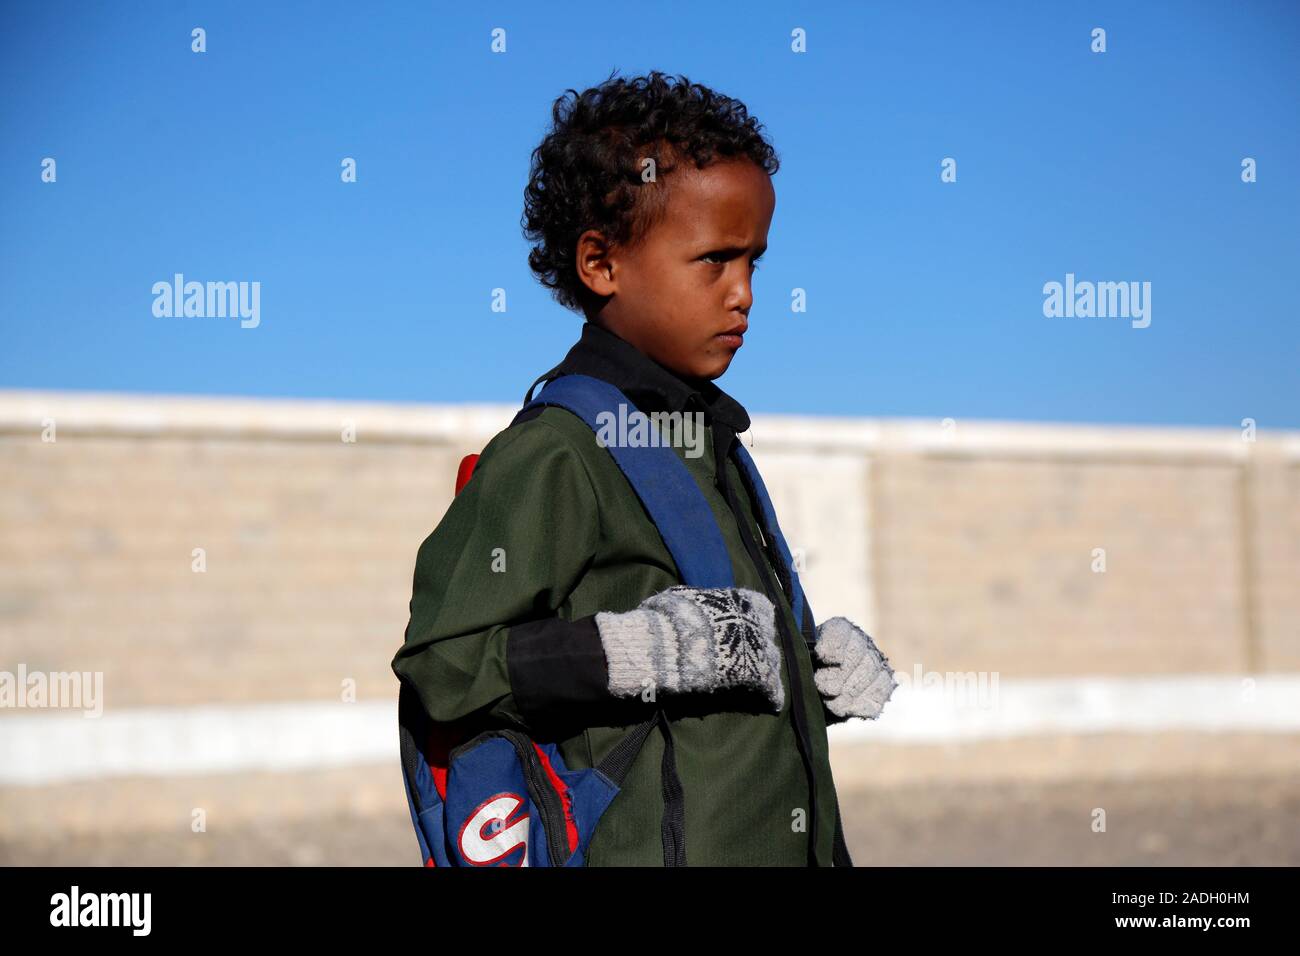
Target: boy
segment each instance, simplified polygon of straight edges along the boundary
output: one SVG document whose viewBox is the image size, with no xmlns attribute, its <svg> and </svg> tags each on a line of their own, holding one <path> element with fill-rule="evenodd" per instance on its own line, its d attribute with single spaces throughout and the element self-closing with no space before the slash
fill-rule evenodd
<svg viewBox="0 0 1300 956">
<path fill-rule="evenodd" d="M 852 865 L 843 843 L 825 726 L 855 716 L 875 718 L 894 688 L 892 670 L 864 632 L 841 617 L 802 629 L 729 448 L 750 425 L 745 409 L 715 385 L 742 346 L 752 302 L 751 278 L 773 215 L 776 155 L 743 105 L 697 84 L 653 72 L 645 78 L 610 80 L 554 107 L 555 125 L 535 152 L 524 208 L 531 267 L 560 303 L 587 316 L 580 339 L 543 379 L 577 373 L 612 383 L 644 413 L 676 413 L 701 420 L 703 441 L 674 445 L 717 520 L 734 568 L 736 588 L 684 588 L 672 558 L 624 475 L 588 425 L 561 407 L 535 407 L 486 445 L 471 479 L 418 551 L 408 634 L 392 668 L 415 688 L 431 719 L 521 728 L 535 739 L 554 740 L 569 768 L 593 767 L 657 707 L 665 711 L 667 734 L 651 734 L 590 840 L 586 865 L 665 865 L 671 841 L 665 807 L 680 804 L 689 865 Z M 681 791 L 661 783 L 666 748 Z"/>
</svg>

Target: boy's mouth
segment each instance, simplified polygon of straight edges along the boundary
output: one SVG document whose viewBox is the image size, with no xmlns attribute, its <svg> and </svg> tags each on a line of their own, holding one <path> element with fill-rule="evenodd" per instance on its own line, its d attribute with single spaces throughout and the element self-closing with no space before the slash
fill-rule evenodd
<svg viewBox="0 0 1300 956">
<path fill-rule="evenodd" d="M 723 346 L 738 349 L 743 345 L 743 336 L 747 329 L 747 325 L 742 324 L 726 331 L 718 334 L 715 337 Z"/>
</svg>

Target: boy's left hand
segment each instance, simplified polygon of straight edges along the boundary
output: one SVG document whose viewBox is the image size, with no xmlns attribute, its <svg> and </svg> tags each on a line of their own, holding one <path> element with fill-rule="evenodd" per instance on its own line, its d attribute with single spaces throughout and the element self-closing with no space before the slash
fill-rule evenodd
<svg viewBox="0 0 1300 956">
<path fill-rule="evenodd" d="M 826 707 L 834 714 L 845 719 L 850 717 L 877 718 L 897 685 L 887 658 L 879 650 L 867 633 L 842 616 L 826 620 L 817 627 L 817 637 L 814 649 L 814 680 L 819 691 L 826 700 Z"/>
</svg>

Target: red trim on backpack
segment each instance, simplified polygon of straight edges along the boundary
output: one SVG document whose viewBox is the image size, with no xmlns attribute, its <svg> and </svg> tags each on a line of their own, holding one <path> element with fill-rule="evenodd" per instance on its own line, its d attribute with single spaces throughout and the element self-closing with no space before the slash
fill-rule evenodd
<svg viewBox="0 0 1300 956">
<path fill-rule="evenodd" d="M 545 751 L 534 741 L 533 745 L 550 780 L 555 789 L 560 793 L 564 810 L 566 823 L 566 832 L 570 853 L 577 849 L 579 839 L 577 825 L 573 813 L 572 794 L 564 782 L 555 771 Z"/>
<path fill-rule="evenodd" d="M 446 800 L 447 777 L 449 768 L 449 754 L 454 747 L 468 739 L 466 728 L 458 723 L 442 723 L 431 721 L 428 726 L 423 755 L 432 777 L 438 794 L 441 799 Z"/>
<path fill-rule="evenodd" d="M 458 470 L 455 487 L 455 494 L 458 495 L 464 486 L 470 479 L 474 469 L 480 456 L 477 454 L 469 454 L 464 457 L 460 463 Z"/>
</svg>

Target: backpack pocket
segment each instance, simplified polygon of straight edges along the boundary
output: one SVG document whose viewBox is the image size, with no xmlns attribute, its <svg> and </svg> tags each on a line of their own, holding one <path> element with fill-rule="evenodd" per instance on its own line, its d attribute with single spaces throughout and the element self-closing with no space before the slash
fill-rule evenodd
<svg viewBox="0 0 1300 956">
<path fill-rule="evenodd" d="M 430 722 L 415 694 L 403 683 L 399 697 L 399 723 L 402 765 L 408 803 L 424 866 L 429 867 L 503 866 L 583 866 L 596 825 L 620 790 L 628 768 L 659 716 L 637 727 L 596 767 L 569 771 L 556 743 L 536 741 L 520 730 L 504 728 L 468 734 L 463 726 Z"/>
<path fill-rule="evenodd" d="M 445 800 L 444 835 L 451 866 L 583 866 L 585 849 L 600 817 L 620 790 L 599 768 L 568 771 L 555 743 L 540 744 L 518 730 L 486 730 L 450 751 Z"/>
</svg>

